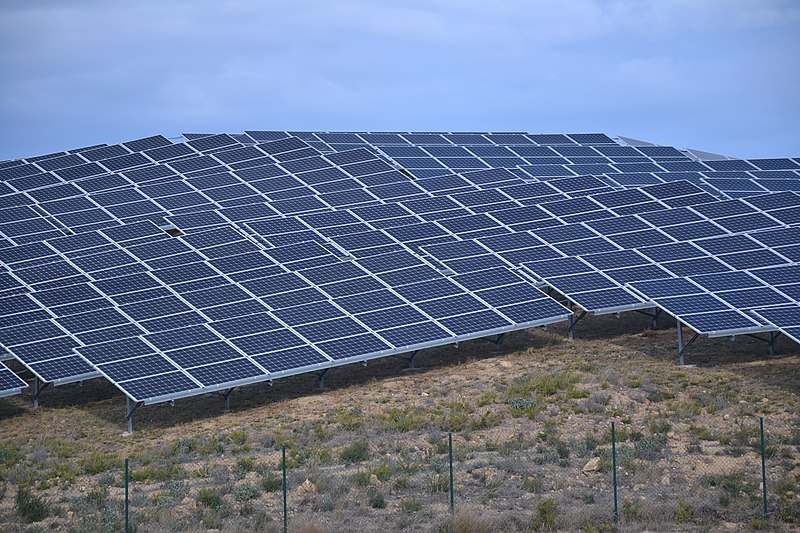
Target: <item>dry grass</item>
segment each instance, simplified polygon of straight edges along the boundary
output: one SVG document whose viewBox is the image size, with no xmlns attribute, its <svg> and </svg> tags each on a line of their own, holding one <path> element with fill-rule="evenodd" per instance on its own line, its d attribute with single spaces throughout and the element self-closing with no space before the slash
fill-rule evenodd
<svg viewBox="0 0 800 533">
<path fill-rule="evenodd" d="M 53 531 L 118 530 L 124 493 L 121 459 L 131 458 L 131 517 L 138 531 L 282 531 L 281 446 L 287 446 L 290 530 L 295 531 L 589 531 L 716 531 L 750 529 L 787 530 L 800 526 L 800 421 L 798 417 L 800 350 L 785 339 L 777 344 L 781 358 L 766 359 L 764 345 L 752 339 L 700 340 L 688 351 L 689 368 L 675 366 L 675 329 L 646 330 L 648 319 L 631 314 L 621 318 L 593 317 L 580 324 L 574 343 L 563 340 L 564 327 L 510 334 L 499 349 L 486 340 L 426 351 L 417 358 L 418 371 L 403 373 L 400 361 L 390 359 L 329 371 L 324 392 L 316 390 L 314 376 L 300 376 L 277 382 L 273 388 L 256 385 L 235 391 L 230 412 L 224 411 L 221 398 L 203 397 L 139 409 L 135 416 L 135 433 L 124 437 L 124 400 L 114 388 L 99 380 L 45 391 L 42 408 L 33 410 L 29 393 L 0 402 L 0 531 Z M 776 511 L 768 523 L 760 522 L 760 459 L 756 442 L 758 416 L 766 418 L 770 505 Z M 610 459 L 610 421 L 617 424 L 620 524 L 613 525 Z M 33 524 L 15 504 L 20 486 L 43 503 L 48 515 Z M 453 431 L 456 514 L 450 515 L 447 431 Z M 582 474 L 583 466 L 594 457 L 601 459 L 597 472 Z"/>
</svg>

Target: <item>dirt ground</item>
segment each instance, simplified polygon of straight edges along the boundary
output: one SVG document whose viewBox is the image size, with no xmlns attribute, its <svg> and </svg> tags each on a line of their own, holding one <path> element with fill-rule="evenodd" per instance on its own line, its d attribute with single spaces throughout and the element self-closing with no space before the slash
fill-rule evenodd
<svg viewBox="0 0 800 533">
<path fill-rule="evenodd" d="M 498 347 L 487 339 L 420 352 L 411 371 L 396 357 L 330 370 L 321 391 L 314 374 L 234 390 L 229 411 L 218 394 L 137 409 L 132 435 L 125 435 L 125 401 L 120 391 L 100 380 L 45 390 L 39 409 L 33 409 L 30 387 L 20 396 L 0 400 L 0 531 L 121 531 L 124 526 L 124 458 L 130 458 L 130 523 L 134 531 L 283 531 L 281 452 L 287 450 L 287 508 L 289 531 L 682 531 L 797 530 L 800 525 L 800 345 L 779 338 L 776 357 L 768 357 L 765 343 L 753 338 L 700 339 L 689 348 L 686 367 L 677 366 L 675 322 L 649 330 L 649 318 L 629 313 L 620 317 L 589 317 L 577 326 L 574 341 L 565 340 L 563 326 L 512 333 Z M 759 418 L 764 419 L 768 517 L 764 519 Z M 455 513 L 450 513 L 448 433 L 452 433 Z M 615 435 L 618 493 L 618 521 L 614 521 L 612 421 Z"/>
</svg>

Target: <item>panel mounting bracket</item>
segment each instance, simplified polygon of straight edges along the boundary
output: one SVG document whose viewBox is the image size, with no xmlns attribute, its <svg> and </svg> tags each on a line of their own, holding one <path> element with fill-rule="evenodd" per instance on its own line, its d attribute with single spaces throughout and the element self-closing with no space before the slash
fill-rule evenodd
<svg viewBox="0 0 800 533">
<path fill-rule="evenodd" d="M 34 386 L 34 391 L 33 402 L 34 408 L 39 408 L 39 402 L 40 396 L 43 390 L 51 384 L 48 382 L 43 382 L 37 377 L 35 377 Z"/>
<path fill-rule="evenodd" d="M 569 340 L 573 340 L 574 337 L 573 332 L 575 325 L 583 319 L 587 314 L 586 310 L 582 310 L 578 316 L 570 315 L 569 318 L 567 334 Z"/>
<path fill-rule="evenodd" d="M 677 335 L 678 347 L 679 365 L 683 366 L 685 363 L 685 354 L 691 344 L 693 344 L 700 335 L 701 333 L 695 332 L 688 342 L 684 343 L 683 338 L 682 323 L 679 321 L 677 321 Z"/>
<path fill-rule="evenodd" d="M 230 396 L 233 391 L 235 387 L 231 387 L 233 388 L 228 389 L 223 393 L 224 403 L 224 409 L 226 410 L 230 410 Z"/>
<path fill-rule="evenodd" d="M 636 312 L 643 315 L 651 317 L 652 320 L 651 325 L 651 329 L 657 329 L 658 325 L 658 319 L 662 312 L 661 308 L 657 308 L 652 312 L 653 313 L 638 309 L 634 310 Z"/>
<path fill-rule="evenodd" d="M 774 344 L 781 334 L 780 330 L 767 332 L 767 338 L 760 337 L 755 334 L 745 334 L 750 338 L 767 343 L 768 351 L 768 357 L 774 357 L 775 355 Z"/>
<path fill-rule="evenodd" d="M 316 372 L 318 380 L 319 388 L 321 390 L 325 389 L 324 384 L 325 377 L 328 371 L 328 369 L 327 368 L 320 371 Z"/>
<path fill-rule="evenodd" d="M 126 396 L 126 411 L 127 429 L 127 433 L 132 434 L 133 429 L 132 418 L 134 413 L 144 402 L 135 402 L 131 400 L 131 398 Z"/>
</svg>

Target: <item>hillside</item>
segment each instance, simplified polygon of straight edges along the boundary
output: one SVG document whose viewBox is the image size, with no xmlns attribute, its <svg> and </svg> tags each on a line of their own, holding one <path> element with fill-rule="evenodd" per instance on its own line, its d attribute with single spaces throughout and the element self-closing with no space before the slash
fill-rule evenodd
<svg viewBox="0 0 800 533">
<path fill-rule="evenodd" d="M 791 530 L 800 526 L 800 416 L 800 346 L 781 338 L 776 344 L 778 357 L 767 359 L 765 344 L 752 339 L 699 339 L 689 350 L 686 367 L 676 366 L 674 322 L 649 331 L 646 317 L 630 314 L 620 317 L 591 317 L 578 326 L 574 342 L 565 340 L 563 326 L 512 333 L 497 347 L 487 339 L 419 353 L 414 371 L 405 371 L 403 360 L 388 359 L 330 370 L 321 392 L 313 374 L 235 390 L 227 412 L 220 397 L 204 396 L 137 410 L 133 435 L 124 435 L 124 396 L 101 379 L 44 391 L 41 408 L 33 410 L 30 388 L 21 396 L 0 401 L 0 531 L 121 531 L 124 488 L 121 459 L 131 458 L 130 516 L 136 531 L 282 531 L 280 449 L 287 445 L 289 531 L 729 531 L 745 529 Z M 762 521 L 758 416 L 765 419 L 770 521 Z M 616 421 L 620 522 L 614 526 L 610 448 L 611 422 Z M 453 431 L 456 515 L 449 516 L 447 432 Z"/>
</svg>

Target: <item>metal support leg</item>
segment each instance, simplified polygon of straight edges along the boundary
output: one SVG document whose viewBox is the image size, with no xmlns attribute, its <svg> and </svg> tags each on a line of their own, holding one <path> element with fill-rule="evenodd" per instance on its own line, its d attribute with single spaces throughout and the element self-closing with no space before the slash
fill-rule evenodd
<svg viewBox="0 0 800 533">
<path fill-rule="evenodd" d="M 569 316 L 568 329 L 568 339 L 571 340 L 574 338 L 573 333 L 574 328 L 577 323 L 586 316 L 587 312 L 584 310 L 575 318 L 573 314 Z"/>
<path fill-rule="evenodd" d="M 230 396 L 234 388 L 230 388 L 223 394 L 224 400 L 224 409 L 226 410 L 230 410 Z"/>
<path fill-rule="evenodd" d="M 396 355 L 403 359 L 407 362 L 407 366 L 401 370 L 408 372 L 418 370 L 415 366 L 415 358 L 418 353 L 418 350 L 411 352 L 409 356 Z"/>
<path fill-rule="evenodd" d="M 38 377 L 35 377 L 34 388 L 34 399 L 33 397 L 34 408 L 39 408 L 39 400 L 40 396 L 43 391 L 50 384 L 47 382 L 41 382 Z"/>
<path fill-rule="evenodd" d="M 130 398 L 126 396 L 126 409 L 127 431 L 130 435 L 133 429 L 132 418 L 133 414 L 138 407 L 143 404 L 140 402 L 133 402 Z"/>
<path fill-rule="evenodd" d="M 501 344 L 505 334 L 503 333 L 497 335 L 494 341 L 494 344 L 499 346 Z"/>
<path fill-rule="evenodd" d="M 658 327 L 658 320 L 659 316 L 661 313 L 661 309 L 656 309 L 653 314 L 652 317 L 652 329 L 657 329 Z"/>
<path fill-rule="evenodd" d="M 319 387 L 319 389 L 324 389 L 324 379 L 328 370 L 327 368 L 318 372 L 317 372 Z"/>
<path fill-rule="evenodd" d="M 764 338 L 756 334 L 747 334 L 747 336 L 756 340 L 761 341 L 767 343 L 769 357 L 775 357 L 775 352 L 774 345 L 777 338 L 781 335 L 781 331 L 771 331 L 767 333 L 767 338 Z"/>
<path fill-rule="evenodd" d="M 679 351 L 679 365 L 683 366 L 685 363 L 685 354 L 690 345 L 699 337 L 700 333 L 695 333 L 690 340 L 685 344 L 683 340 L 682 325 L 681 321 L 677 321 L 678 353 Z"/>
</svg>

